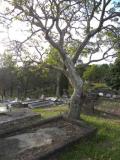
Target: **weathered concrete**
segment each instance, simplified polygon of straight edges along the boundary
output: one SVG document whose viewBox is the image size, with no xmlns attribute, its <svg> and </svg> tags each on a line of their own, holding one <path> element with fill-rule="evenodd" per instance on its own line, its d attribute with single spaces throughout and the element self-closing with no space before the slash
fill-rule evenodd
<svg viewBox="0 0 120 160">
<path fill-rule="evenodd" d="M 42 120 L 38 126 L 34 127 L 34 124 L 30 129 L 23 132 L 22 133 L 20 132 L 12 136 L 0 139 L 0 160 L 39 160 L 45 157 L 54 152 L 59 150 L 72 143 L 79 140 L 84 137 L 88 136 L 95 132 L 95 129 L 92 128 L 81 121 L 75 121 L 63 118 L 64 117 L 58 117 L 56 118 L 49 119 L 45 120 Z"/>
<path fill-rule="evenodd" d="M 14 111 L 13 112 L 9 112 L 5 114 L 0 115 L 0 137 L 6 136 L 7 134 L 23 129 L 31 126 L 36 124 L 40 122 L 41 118 L 39 114 L 34 113 L 24 109 L 20 110 Z"/>
</svg>

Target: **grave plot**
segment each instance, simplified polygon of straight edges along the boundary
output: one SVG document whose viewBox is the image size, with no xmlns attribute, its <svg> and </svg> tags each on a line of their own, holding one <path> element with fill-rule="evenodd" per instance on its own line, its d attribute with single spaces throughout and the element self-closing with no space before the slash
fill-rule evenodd
<svg viewBox="0 0 120 160">
<path fill-rule="evenodd" d="M 32 101 L 27 101 L 21 102 L 21 105 L 20 103 L 19 107 L 26 108 L 34 108 L 47 107 L 53 106 L 55 103 L 53 101 L 49 100 L 38 100 L 34 101 L 30 100 Z"/>
<path fill-rule="evenodd" d="M 20 109 L 15 111 L 9 112 L 7 112 L 3 114 L 0 114 L 0 137 L 4 137 L 9 134 L 22 129 L 30 127 L 33 125 L 37 125 L 41 120 L 41 118 L 39 114 L 31 112 L 25 109 Z"/>
<path fill-rule="evenodd" d="M 29 103 L 28 106 L 30 108 L 36 108 L 45 107 L 49 107 L 54 105 L 54 102 L 50 100 L 42 100 L 40 101 L 41 100 L 38 101 Z"/>
<path fill-rule="evenodd" d="M 75 121 L 64 118 L 61 116 L 57 117 L 51 118 L 50 119 L 42 120 L 41 121 L 35 128 L 34 125 L 30 128 L 21 133 L 21 132 L 18 133 L 8 137 L 0 139 L 0 160 L 40 160 L 54 152 L 58 151 L 68 145 L 92 134 L 95 133 L 96 130 L 87 125 L 81 121 Z"/>
<path fill-rule="evenodd" d="M 120 100 L 114 99 L 109 100 L 107 99 L 99 99 L 99 102 L 98 100 L 97 105 L 95 105 L 94 109 L 95 113 L 102 115 L 106 115 L 108 117 L 113 117 L 120 118 Z"/>
</svg>

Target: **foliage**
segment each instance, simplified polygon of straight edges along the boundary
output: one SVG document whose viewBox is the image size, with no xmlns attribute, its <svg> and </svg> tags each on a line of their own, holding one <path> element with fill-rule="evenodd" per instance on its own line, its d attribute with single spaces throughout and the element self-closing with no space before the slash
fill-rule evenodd
<svg viewBox="0 0 120 160">
<path fill-rule="evenodd" d="M 69 84 L 69 82 L 65 75 L 62 73 L 60 76 L 59 84 L 60 90 L 60 95 L 61 97 L 64 93 L 65 92 L 63 91 L 68 92 Z M 66 94 L 68 94 L 67 92 Z"/>
<path fill-rule="evenodd" d="M 107 80 L 108 84 L 109 85 L 114 89 L 119 90 L 120 88 L 120 58 L 117 58 L 115 62 L 111 67 L 111 70 L 109 79 Z"/>
<path fill-rule="evenodd" d="M 13 69 L 14 69 L 17 63 L 15 59 L 14 60 L 12 54 L 10 54 L 6 52 L 2 55 L 1 54 L 0 60 L 1 58 L 0 63 L 1 61 L 1 67 L 4 68 L 8 68 L 12 70 Z"/>
<path fill-rule="evenodd" d="M 83 77 L 83 75 L 86 70 L 86 69 L 83 64 L 80 64 L 76 66 L 76 70 L 78 74 L 82 77 Z"/>
<path fill-rule="evenodd" d="M 88 66 L 88 67 L 85 72 L 84 71 L 83 78 L 84 80 L 95 81 L 99 79 L 99 76 L 98 69 L 97 65 L 90 65 L 92 66 Z"/>
<path fill-rule="evenodd" d="M 104 83 L 93 83 L 85 82 L 84 84 L 84 88 L 83 89 L 85 93 L 89 91 L 93 91 L 93 92 L 98 90 L 101 89 L 105 90 L 110 88 Z"/>
<path fill-rule="evenodd" d="M 12 56 L 13 55 L 7 54 L 3 54 L 5 55 L 1 55 L 1 59 L 0 78 L 0 94 L 2 98 L 11 97 L 15 97 L 17 96 L 19 98 L 24 97 L 24 98 L 28 96 L 30 97 L 37 98 L 42 94 L 49 95 L 47 94 L 51 95 L 55 94 L 56 82 L 56 71 L 52 69 L 47 69 L 42 67 L 44 66 L 36 65 L 34 64 L 29 61 L 27 61 L 23 62 L 23 66 L 18 66 L 15 62 Z"/>
<path fill-rule="evenodd" d="M 52 47 L 50 47 L 47 51 L 46 49 L 47 56 L 44 62 L 48 64 L 49 66 L 47 67 L 49 67 L 53 66 L 51 67 L 55 68 L 57 75 L 57 79 L 58 83 L 57 81 L 57 86 L 59 90 L 60 91 L 55 91 L 60 93 L 56 93 L 59 95 L 55 95 L 57 96 L 60 95 L 58 96 L 62 96 L 64 91 L 64 90 L 68 91 L 68 88 L 69 82 L 65 75 L 64 74 L 61 70 L 58 69 L 63 67 L 63 66 L 61 58 L 57 50 L 58 49 L 56 49 Z"/>
<path fill-rule="evenodd" d="M 6 54 L 1 55 L 0 59 L 1 58 L 0 76 L 0 93 L 2 100 L 4 96 L 7 96 L 8 92 L 11 97 L 13 95 L 13 91 L 16 86 L 17 82 L 17 78 L 16 73 L 17 69 L 16 68 L 16 63 L 11 54 L 4 53 Z"/>
<path fill-rule="evenodd" d="M 21 88 L 21 92 L 24 97 L 28 96 L 33 97 L 40 98 L 38 97 L 42 95 L 43 94 L 47 95 L 51 95 L 55 94 L 56 82 L 56 71 L 51 69 L 47 69 L 47 70 L 42 67 L 38 66 L 40 65 L 36 65 L 34 66 L 24 66 L 19 68 L 18 71 L 17 78 L 18 76 L 19 87 Z"/>
<path fill-rule="evenodd" d="M 61 66 L 62 64 L 60 61 L 61 58 L 60 57 L 58 50 L 52 47 L 49 47 L 46 51 L 47 56 L 45 60 L 46 63 L 54 66 L 54 65 L 57 66 Z"/>
<path fill-rule="evenodd" d="M 93 89 L 109 89 L 109 87 L 104 83 L 93 83 Z"/>
<path fill-rule="evenodd" d="M 107 77 L 108 79 L 110 72 L 110 66 L 106 64 L 98 65 L 93 65 L 95 64 L 88 66 L 83 74 L 83 79 L 91 82 L 105 82 L 106 80 Z"/>
</svg>

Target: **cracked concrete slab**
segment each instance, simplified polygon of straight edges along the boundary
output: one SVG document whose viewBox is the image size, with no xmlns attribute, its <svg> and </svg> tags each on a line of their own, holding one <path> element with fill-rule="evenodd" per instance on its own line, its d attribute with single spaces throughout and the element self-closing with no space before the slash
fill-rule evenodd
<svg viewBox="0 0 120 160">
<path fill-rule="evenodd" d="M 95 129 L 88 127 L 82 122 L 81 121 L 73 122 L 60 117 L 61 118 L 54 118 L 49 120 L 43 120 L 37 127 L 31 126 L 33 127 L 28 129 L 30 130 L 20 132 L 11 136 L 5 138 L 1 138 L 0 141 L 0 160 L 40 160 L 48 155 L 57 151 L 74 142 L 95 132 Z"/>
</svg>

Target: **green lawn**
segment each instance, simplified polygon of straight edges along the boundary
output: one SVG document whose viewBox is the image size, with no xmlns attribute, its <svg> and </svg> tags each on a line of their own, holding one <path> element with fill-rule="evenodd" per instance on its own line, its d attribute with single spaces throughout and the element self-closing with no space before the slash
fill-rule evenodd
<svg viewBox="0 0 120 160">
<path fill-rule="evenodd" d="M 60 106 L 56 106 L 48 108 L 37 108 L 32 110 L 35 112 L 40 113 L 43 118 L 46 118 L 55 116 L 60 115 L 68 111 L 68 107 L 64 105 L 58 105 Z"/>
<path fill-rule="evenodd" d="M 81 142 L 69 148 L 64 150 L 56 159 L 57 160 L 119 160 L 120 158 L 120 120 L 108 119 L 100 118 L 95 116 L 91 116 L 81 115 L 81 118 L 85 121 L 96 127 L 98 130 L 97 134 L 95 137 L 91 137 L 91 139 L 86 141 L 84 140 Z M 68 110 L 67 107 L 63 106 L 61 107 L 56 107 L 48 109 L 35 109 L 34 111 L 41 113 L 44 117 L 54 116 L 58 114 L 60 114 L 67 111 Z"/>
<path fill-rule="evenodd" d="M 97 104 L 96 108 L 97 106 L 97 108 L 105 110 L 110 109 L 120 109 L 120 101 L 110 100 L 112 101 L 106 100 L 101 100 L 99 104 Z"/>
<path fill-rule="evenodd" d="M 88 116 L 82 115 L 81 117 L 87 122 L 91 124 L 97 128 L 98 130 L 97 134 L 96 136 L 91 138 L 91 140 L 87 141 L 83 141 L 80 143 L 73 146 L 68 150 L 66 150 L 60 155 L 59 160 L 119 160 L 120 158 L 120 121 L 111 120 L 100 118 L 98 118 L 94 116 Z"/>
</svg>

